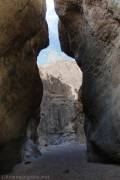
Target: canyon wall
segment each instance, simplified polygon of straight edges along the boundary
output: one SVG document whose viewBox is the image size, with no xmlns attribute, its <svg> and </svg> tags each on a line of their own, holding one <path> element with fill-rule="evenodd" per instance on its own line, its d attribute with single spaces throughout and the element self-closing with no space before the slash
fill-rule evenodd
<svg viewBox="0 0 120 180">
<path fill-rule="evenodd" d="M 39 126 L 38 130 L 39 140 L 40 147 L 48 146 L 49 145 L 57 145 L 65 143 L 77 142 L 81 143 L 85 143 L 84 128 L 83 129 L 84 119 L 84 115 L 81 101 L 79 98 L 79 90 L 81 86 L 82 82 L 82 74 L 80 70 L 75 61 L 66 61 L 62 60 L 64 61 L 59 61 L 55 63 L 46 65 L 40 65 L 40 74 L 43 84 L 43 89 L 44 89 L 42 101 L 41 106 L 41 117 Z"/>
<path fill-rule="evenodd" d="M 43 88 L 36 62 L 36 58 L 40 50 L 48 45 L 48 35 L 47 24 L 45 20 L 46 6 L 44 0 L 33 0 L 35 1 L 27 0 L 11 0 L 13 1 L 6 0 L 4 1 L 0 0 L 0 174 L 6 172 L 12 168 L 14 164 L 21 159 L 21 149 L 26 133 L 27 124 L 31 121 L 37 125 L 39 124 L 38 119 L 36 120 L 37 111 L 39 108 L 43 92 Z M 35 138 L 35 134 L 31 132 L 32 138 Z"/>
<path fill-rule="evenodd" d="M 120 106 L 120 4 L 119 0 L 55 0 L 55 7 L 56 11 L 60 18 L 59 25 L 59 35 L 61 43 L 62 50 L 71 56 L 75 58 L 83 73 L 82 98 L 83 103 L 84 107 L 85 116 L 85 131 L 87 139 L 88 161 L 94 161 L 111 162 L 120 163 L 120 110 L 119 112 Z"/>
</svg>

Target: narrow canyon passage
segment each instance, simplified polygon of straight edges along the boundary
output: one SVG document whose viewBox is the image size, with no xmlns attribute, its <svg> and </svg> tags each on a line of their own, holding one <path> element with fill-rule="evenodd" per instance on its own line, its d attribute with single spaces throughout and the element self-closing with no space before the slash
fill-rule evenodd
<svg viewBox="0 0 120 180">
<path fill-rule="evenodd" d="M 51 49 L 51 38 L 50 43 L 49 50 L 45 49 L 45 55 L 43 51 L 42 57 L 47 59 L 48 64 L 46 65 L 42 62 L 39 66 L 40 75 L 43 82 L 44 91 L 43 96 L 41 107 L 41 119 L 38 130 L 39 138 L 39 147 L 42 153 L 43 154 L 35 159 L 30 158 L 27 163 L 23 163 L 16 166 L 11 174 L 11 176 L 17 175 L 22 176 L 26 175 L 34 179 L 41 179 L 62 180 L 66 179 L 73 180 L 109 180 L 120 180 L 120 170 L 119 166 L 104 164 L 96 164 L 87 162 L 86 145 L 80 143 L 85 143 L 84 131 L 83 128 L 84 116 L 82 110 L 82 105 L 79 98 L 81 92 L 79 91 L 82 83 L 82 75 L 75 62 L 71 61 L 64 60 L 57 62 L 57 55 L 54 55 L 52 50 L 52 56 L 49 54 Z M 41 59 L 40 54 L 39 57 Z"/>
<path fill-rule="evenodd" d="M 60 165 L 63 169 L 63 174 L 67 174 L 64 171 L 69 171 L 69 166 L 66 162 L 66 158 L 69 158 L 70 155 L 83 150 L 83 148 L 86 152 L 84 142 L 85 144 L 84 125 L 84 116 L 83 109 L 80 97 L 81 96 L 82 74 L 74 59 L 71 58 L 65 54 L 61 51 L 58 33 L 58 17 L 55 12 L 55 9 L 53 0 L 47 0 L 47 12 L 46 19 L 48 24 L 49 36 L 50 42 L 48 47 L 39 53 L 37 61 L 39 69 L 41 79 L 43 83 L 43 93 L 42 102 L 40 108 L 40 121 L 38 129 L 38 148 L 28 137 L 25 147 L 24 151 L 25 154 L 23 163 L 15 167 L 11 175 L 27 175 L 32 177 L 32 175 L 40 175 L 38 178 L 42 177 L 42 171 L 46 171 L 46 167 L 48 168 L 53 166 L 53 162 L 49 159 L 55 160 L 61 157 L 65 166 Z M 43 165 L 43 160 L 45 164 L 49 161 L 49 165 Z M 48 174 L 49 177 L 51 172 L 47 172 L 44 174 Z M 71 162 L 67 162 L 72 165 L 72 161 Z M 38 167 L 36 167 L 36 163 L 38 163 Z M 69 151 L 71 154 L 67 155 Z M 28 128 L 28 133 L 30 131 Z M 55 168 L 57 170 L 57 166 Z M 38 149 L 40 152 L 39 154 Z"/>
<path fill-rule="evenodd" d="M 120 86 L 120 5 L 119 0 L 49 0 L 24 0 L 18 1 L 0 0 L 0 179 L 28 179 L 39 180 L 43 179 L 60 180 L 85 180 L 116 180 L 120 179 Z M 1 176 L 4 174 L 9 174 L 9 176 Z"/>
<path fill-rule="evenodd" d="M 58 17 L 55 11 L 54 2 L 53 0 L 46 0 L 47 7 L 46 20 L 47 20 L 49 33 L 49 46 L 45 49 L 41 51 L 38 57 L 38 63 L 40 74 L 43 84 L 43 96 L 41 106 L 41 114 L 40 123 L 38 129 L 39 143 L 40 147 L 51 145 L 58 145 L 64 143 L 76 142 L 81 143 L 85 143 L 84 128 L 84 115 L 82 107 L 81 98 L 80 100 L 81 93 L 80 89 L 82 84 L 82 73 L 76 63 L 75 60 L 65 54 L 61 50 L 58 32 Z"/>
<path fill-rule="evenodd" d="M 23 149 L 23 159 L 25 164 L 30 163 L 32 159 L 38 159 L 42 152 L 50 147 L 48 146 L 56 145 L 76 143 L 81 144 L 87 143 L 85 142 L 84 125 L 84 117 L 83 108 L 81 100 L 82 73 L 80 69 L 74 59 L 69 57 L 64 53 L 61 50 L 58 32 L 58 17 L 55 11 L 54 2 L 53 0 L 46 0 L 47 8 L 46 19 L 48 24 L 49 38 L 49 46 L 45 49 L 40 52 L 38 56 L 37 61 L 39 69 L 40 77 L 42 81 L 43 85 L 43 94 L 42 101 L 40 107 L 40 122 L 38 127 L 35 127 L 34 122 L 28 126 L 26 142 Z M 31 138 L 31 131 L 37 131 L 38 136 L 37 145 Z"/>
</svg>

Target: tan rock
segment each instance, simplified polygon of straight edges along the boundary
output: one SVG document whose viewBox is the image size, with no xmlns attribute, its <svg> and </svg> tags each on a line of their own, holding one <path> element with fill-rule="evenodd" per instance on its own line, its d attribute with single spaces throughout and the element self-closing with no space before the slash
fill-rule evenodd
<svg viewBox="0 0 120 180">
<path fill-rule="evenodd" d="M 30 119 L 36 116 L 36 111 L 39 107 L 41 101 L 42 95 L 42 83 L 40 79 L 36 62 L 36 56 L 40 50 L 48 45 L 48 41 L 47 26 L 45 19 L 45 15 L 46 9 L 44 0 L 15 0 L 11 1 L 7 0 L 4 1 L 0 0 L 0 173 L 6 171 L 12 167 L 16 162 L 20 156 L 21 145 L 22 145 L 25 135 L 27 123 L 28 123 Z"/>
<path fill-rule="evenodd" d="M 71 55 L 75 58 L 81 68 L 83 72 L 83 76 L 82 97 L 84 106 L 84 110 L 86 115 L 85 128 L 87 138 L 88 152 L 88 156 L 90 161 L 103 161 L 120 162 L 120 143 L 119 145 L 120 137 L 120 110 L 119 112 L 120 106 L 120 47 L 120 4 L 119 0 L 55 0 L 56 11 L 60 18 L 59 27 L 61 44 L 62 50 Z"/>
</svg>

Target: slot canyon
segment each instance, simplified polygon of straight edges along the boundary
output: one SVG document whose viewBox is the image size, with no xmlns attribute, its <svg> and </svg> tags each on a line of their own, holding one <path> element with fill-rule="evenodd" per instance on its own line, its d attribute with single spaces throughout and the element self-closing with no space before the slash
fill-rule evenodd
<svg viewBox="0 0 120 180">
<path fill-rule="evenodd" d="M 62 180 L 67 179 L 71 180 L 84 179 L 97 180 L 101 179 L 110 180 L 119 180 L 120 174 L 120 169 L 119 165 L 120 161 L 120 97 L 120 33 L 120 0 L 54 0 L 55 10 L 59 19 L 58 25 L 59 37 L 62 52 L 75 60 L 69 61 L 64 60 L 46 65 L 37 65 L 37 59 L 42 50 L 48 47 L 50 43 L 49 38 L 49 29 L 46 14 L 47 9 L 45 0 L 0 0 L 0 176 L 1 179 L 6 179 L 6 174 L 9 174 L 8 178 L 21 179 L 26 176 L 33 180 L 40 179 Z"/>
</svg>

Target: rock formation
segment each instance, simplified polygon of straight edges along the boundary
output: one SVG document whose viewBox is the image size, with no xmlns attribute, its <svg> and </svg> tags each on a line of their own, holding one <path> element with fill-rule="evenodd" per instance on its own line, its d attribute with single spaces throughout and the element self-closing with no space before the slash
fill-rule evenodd
<svg viewBox="0 0 120 180">
<path fill-rule="evenodd" d="M 99 161 L 120 163 L 120 1 L 118 0 L 54 0 L 55 2 L 56 11 L 59 16 L 60 20 L 59 25 L 59 30 L 62 50 L 68 54 L 75 58 L 83 73 L 82 99 L 84 107 L 84 111 L 86 115 L 85 126 L 85 130 L 87 139 L 88 157 L 89 161 Z"/>
<path fill-rule="evenodd" d="M 41 115 L 40 124 L 38 129 L 39 141 L 40 147 L 43 147 L 45 145 L 57 145 L 68 142 L 75 142 L 84 143 L 85 141 L 84 134 L 84 130 L 83 126 L 84 122 L 84 116 L 81 102 L 78 97 L 80 87 L 82 83 L 82 74 L 80 70 L 75 61 L 59 61 L 57 62 L 52 64 L 46 65 L 41 65 L 40 68 L 40 75 L 42 79 L 44 92 L 43 93 L 43 97 L 41 105 Z"/>
<path fill-rule="evenodd" d="M 45 16 L 46 8 L 44 0 L 33 0 L 35 1 L 27 0 L 15 0 L 11 1 L 7 0 L 4 1 L 0 0 L 0 173 L 6 172 L 12 168 L 14 164 L 20 160 L 21 156 L 21 148 L 26 132 L 26 128 L 28 123 L 31 118 L 37 126 L 38 122 L 36 120 L 36 112 L 39 107 L 41 101 L 42 95 L 42 83 L 40 79 L 38 70 L 36 62 L 36 58 L 40 50 L 48 45 L 48 40 L 47 25 L 45 20 Z M 34 136 L 31 131 L 31 136 Z"/>
</svg>

